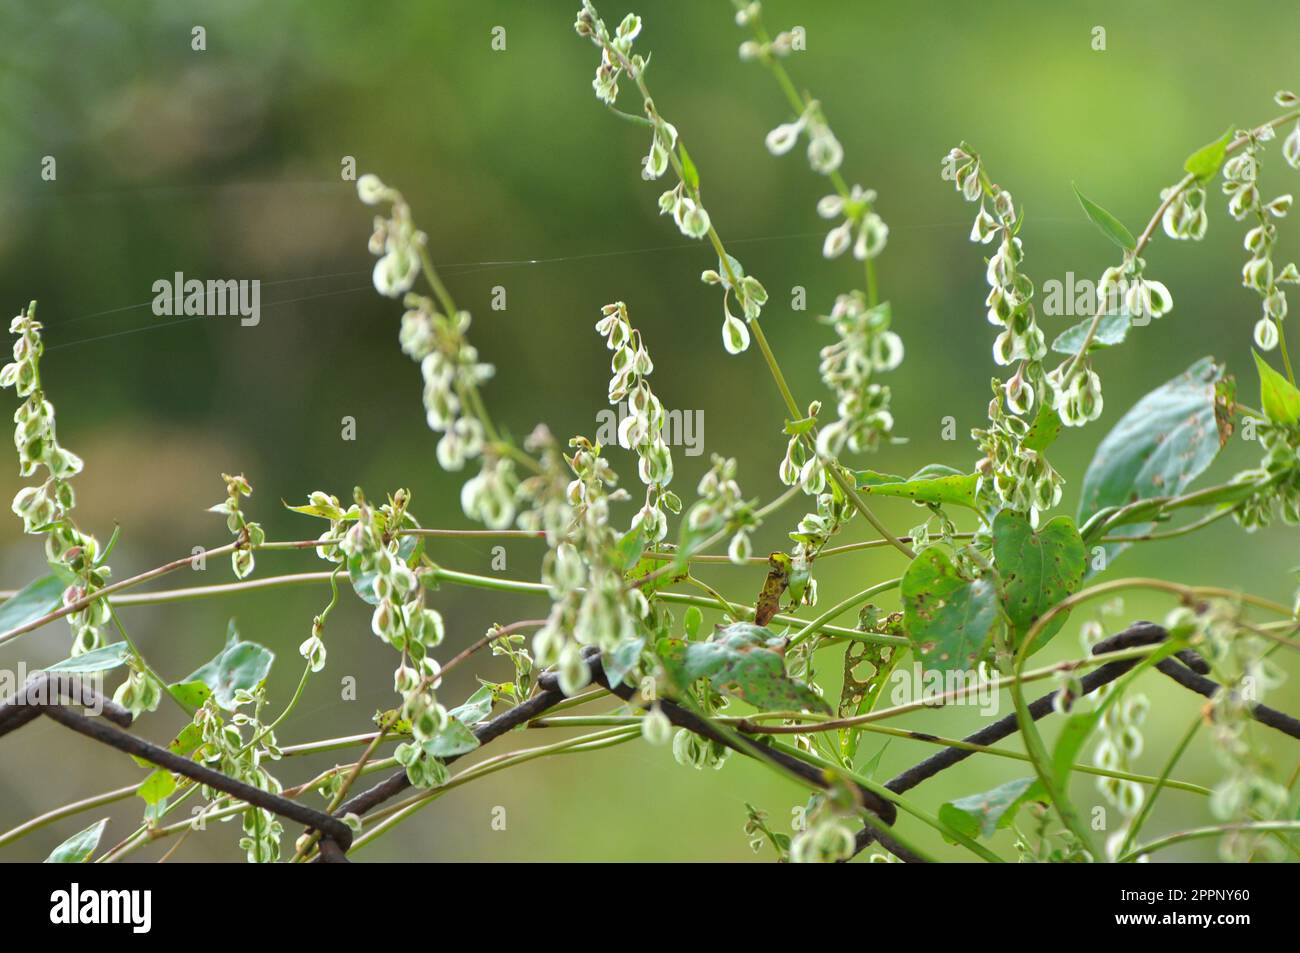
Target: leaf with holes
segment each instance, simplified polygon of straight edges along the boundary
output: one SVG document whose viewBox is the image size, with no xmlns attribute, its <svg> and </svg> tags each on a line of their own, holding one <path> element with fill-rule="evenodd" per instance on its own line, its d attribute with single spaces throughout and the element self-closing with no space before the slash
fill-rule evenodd
<svg viewBox="0 0 1300 953">
<path fill-rule="evenodd" d="M 1036 532 L 1024 515 L 1008 510 L 1001 510 L 993 522 L 993 554 L 1001 585 L 1004 610 L 1016 634 L 1017 645 L 1039 617 L 1078 589 L 1086 573 L 1086 548 L 1073 521 L 1064 516 L 1057 516 Z M 1067 613 L 1061 613 L 1054 617 L 1038 636 L 1034 651 L 1040 649 L 1064 624 Z"/>
<path fill-rule="evenodd" d="M 995 584 L 987 577 L 966 578 L 942 550 L 933 547 L 923 551 L 910 564 L 902 579 L 901 592 L 904 610 L 904 629 L 912 643 L 916 658 L 928 668 L 943 670 L 972 668 L 979 660 L 992 627 L 998 616 L 998 599 Z"/>
<path fill-rule="evenodd" d="M 760 710 L 812 710 L 830 713 L 830 706 L 807 685 L 788 676 L 784 664 L 785 639 L 774 635 L 769 629 L 746 622 L 738 622 L 717 631 L 708 642 L 689 642 L 677 639 L 660 639 L 657 649 L 666 674 L 678 690 L 683 691 L 699 678 L 706 678 L 717 691 L 740 699 Z"/>
</svg>

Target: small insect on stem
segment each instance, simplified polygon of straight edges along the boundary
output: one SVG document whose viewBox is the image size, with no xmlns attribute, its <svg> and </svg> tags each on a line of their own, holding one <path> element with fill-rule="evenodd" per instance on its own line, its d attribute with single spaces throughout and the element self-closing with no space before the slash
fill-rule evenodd
<svg viewBox="0 0 1300 953">
<path fill-rule="evenodd" d="M 769 570 L 755 604 L 755 623 L 760 626 L 765 626 L 779 610 L 781 598 L 789 586 L 792 563 L 791 557 L 782 551 L 769 554 Z"/>
</svg>

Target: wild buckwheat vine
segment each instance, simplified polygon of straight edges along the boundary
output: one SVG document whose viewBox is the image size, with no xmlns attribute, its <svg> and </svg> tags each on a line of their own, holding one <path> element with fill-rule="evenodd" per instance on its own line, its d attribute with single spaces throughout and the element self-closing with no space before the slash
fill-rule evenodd
<svg viewBox="0 0 1300 953">
<path fill-rule="evenodd" d="M 671 165 L 679 181 L 659 197 L 660 214 L 670 215 L 684 236 L 696 239 L 710 238 L 719 254 L 719 269 L 703 272 L 704 282 L 723 286 L 723 343 L 728 352 L 736 355 L 748 349 L 751 340 L 747 324 L 758 319 L 768 294 L 756 277 L 745 275 L 739 262 L 723 252 L 702 199 L 698 174 L 674 126 L 660 115 L 644 80 L 649 58 L 633 51 L 633 45 L 643 26 L 640 17 L 629 13 L 611 34 L 590 0 L 585 0 L 574 25 L 579 36 L 589 38 L 602 52 L 593 85 L 598 100 L 617 112 L 620 79 L 626 77 L 635 83 L 641 96 L 645 122 L 652 130 L 650 151 L 642 162 L 642 177 L 648 180 L 660 179 Z M 742 315 L 735 315 L 730 308 L 734 300 Z M 622 113 L 627 118 L 642 122 L 638 116 Z"/>
<path fill-rule="evenodd" d="M 1023 245 L 1018 233 L 1023 222 L 1011 193 L 990 181 L 978 156 L 963 145 L 952 149 L 944 159 L 942 174 L 968 202 L 979 203 L 969 240 L 986 245 L 997 242 L 996 252 L 987 260 L 986 279 L 990 289 L 985 301 L 987 321 L 1001 330 L 993 346 L 993 360 L 1000 366 L 1016 365 L 1016 371 L 1005 384 L 994 380 L 988 427 L 971 432 L 984 455 L 977 465 L 982 487 L 989 487 L 999 504 L 1030 514 L 1033 519 L 1059 502 L 1064 481 L 1039 447 L 1026 445 L 1040 402 L 1049 399 L 1064 422 L 1080 423 L 1101 414 L 1100 386 L 1094 371 L 1086 370 L 1069 393 L 1056 393 L 1041 365 L 1047 349 L 1043 332 L 1036 322 L 1033 281 L 1022 271 Z"/>
<path fill-rule="evenodd" d="M 56 435 L 55 409 L 41 388 L 40 361 L 44 348 L 41 323 L 35 318 L 36 302 L 11 320 L 10 331 L 16 338 L 13 348 L 13 361 L 0 369 L 0 386 L 14 389 L 18 397 L 25 399 L 14 414 L 14 439 L 21 477 L 30 477 L 43 468 L 47 476 L 43 483 L 21 489 L 12 502 L 12 511 L 22 520 L 25 533 L 44 536 L 46 558 L 67 585 L 63 602 L 69 605 L 89 597 L 106 585 L 112 573 L 95 537 L 79 529 L 72 515 L 76 496 L 70 480 L 84 469 L 81 457 L 61 446 Z M 105 645 L 104 626 L 110 621 L 110 609 L 102 599 L 66 616 L 74 635 L 71 653 L 76 656 Z"/>
<path fill-rule="evenodd" d="M 1242 285 L 1255 291 L 1261 298 L 1262 314 L 1253 329 L 1254 342 L 1261 350 L 1271 351 L 1282 341 L 1282 322 L 1288 311 L 1287 294 L 1280 284 L 1300 282 L 1300 272 L 1293 261 L 1279 268 L 1275 266 L 1273 256 L 1277 240 L 1277 228 L 1273 220 L 1285 218 L 1294 199 L 1288 192 L 1265 202 L 1259 190 L 1258 179 L 1264 145 L 1275 137 L 1275 130 L 1270 124 L 1245 132 L 1245 149 L 1224 162 L 1222 191 L 1229 197 L 1228 211 L 1238 222 L 1251 217 L 1256 223 L 1245 235 L 1244 246 L 1250 255 L 1242 270 Z M 1294 168 L 1300 168 L 1300 122 L 1288 137 L 1283 148 L 1284 159 Z M 1279 105 L 1294 106 L 1298 102 L 1295 94 L 1282 90 L 1274 98 Z M 1289 371 L 1290 359 L 1284 348 L 1283 355 Z"/>
</svg>

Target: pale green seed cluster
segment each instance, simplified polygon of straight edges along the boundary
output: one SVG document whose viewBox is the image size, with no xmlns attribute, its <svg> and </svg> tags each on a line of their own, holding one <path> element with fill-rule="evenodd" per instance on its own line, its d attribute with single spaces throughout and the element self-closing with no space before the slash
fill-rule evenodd
<svg viewBox="0 0 1300 953">
<path fill-rule="evenodd" d="M 985 302 L 989 322 L 1002 330 L 994 343 L 993 356 L 997 365 L 1006 366 L 1018 361 L 1038 362 L 1048 353 L 1043 333 L 1037 325 L 1033 302 L 1034 284 L 1019 268 L 1024 252 L 1017 234 L 1021 223 L 1011 193 L 987 181 L 979 158 L 962 147 L 955 147 L 946 156 L 942 165 L 942 179 L 953 182 L 959 193 L 969 202 L 979 202 L 979 207 L 970 235 L 971 241 L 986 245 L 998 241 L 997 249 L 987 263 L 986 278 L 990 290 Z"/>
<path fill-rule="evenodd" d="M 1260 488 L 1233 510 L 1234 519 L 1248 532 L 1268 526 L 1279 516 L 1287 525 L 1300 525 L 1300 428 L 1275 424 L 1266 420 L 1256 420 L 1256 436 L 1264 450 L 1259 466 L 1236 474 L 1233 482 L 1258 484 Z"/>
<path fill-rule="evenodd" d="M 750 342 L 748 323 L 758 319 L 769 297 L 762 284 L 752 276 L 746 275 L 739 261 L 731 256 L 727 256 L 726 262 L 720 261 L 718 270 L 709 269 L 702 272 L 701 279 L 705 284 L 720 285 L 723 289 L 724 320 L 723 329 L 724 348 L 733 355 L 747 350 Z M 741 317 L 734 315 L 730 308 L 733 296 L 741 310 Z"/>
<path fill-rule="evenodd" d="M 823 243 L 823 256 L 828 259 L 837 258 L 851 247 L 854 258 L 862 262 L 876 258 L 885 248 L 889 230 L 883 218 L 871 208 L 877 197 L 876 191 L 854 184 L 847 198 L 836 193 L 825 196 L 816 204 L 819 217 L 830 220 L 842 217 L 842 221 L 828 232 Z"/>
<path fill-rule="evenodd" d="M 1288 311 L 1287 293 L 1280 285 L 1287 283 L 1300 283 L 1300 271 L 1294 261 L 1278 268 L 1273 261 L 1278 237 L 1275 221 L 1285 218 L 1293 202 L 1292 194 L 1282 194 L 1265 203 L 1260 193 L 1258 180 L 1264 144 L 1276 137 L 1272 125 L 1246 132 L 1245 149 L 1224 163 L 1222 191 L 1229 197 L 1228 211 L 1238 221 L 1253 217 L 1256 224 L 1245 234 L 1244 246 L 1250 256 L 1242 268 L 1242 285 L 1258 293 L 1262 304 L 1262 315 L 1254 326 L 1253 336 L 1256 345 L 1263 351 L 1273 350 L 1279 343 L 1281 323 Z M 1290 165 L 1300 168 L 1300 122 L 1284 144 L 1283 154 Z M 1280 105 L 1295 104 L 1295 94 L 1280 91 L 1275 98 Z"/>
<path fill-rule="evenodd" d="M 1109 702 L 1102 715 L 1097 731 L 1097 742 L 1092 759 L 1095 766 L 1107 772 L 1131 773 L 1145 746 L 1141 728 L 1150 709 L 1149 699 L 1143 694 L 1135 693 Z M 1119 825 L 1107 825 L 1110 832 L 1105 845 L 1107 858 L 1115 861 L 1128 838 L 1131 824 L 1142 809 L 1145 799 L 1145 790 L 1139 783 L 1115 777 L 1097 776 L 1096 785 L 1103 798 L 1118 811 L 1122 820 Z M 1105 634 L 1100 624 L 1091 621 L 1082 628 L 1082 641 L 1085 651 L 1091 652 L 1093 647 Z M 1104 704 L 1115 687 L 1115 683 L 1108 683 L 1095 692 L 1096 705 Z"/>
<path fill-rule="evenodd" d="M 855 452 L 873 452 L 892 437 L 894 418 L 890 411 L 891 389 L 875 381 L 878 375 L 896 369 L 903 361 L 904 349 L 900 337 L 890 329 L 891 314 L 888 302 L 870 307 L 863 292 L 854 291 L 838 296 L 830 314 L 820 319 L 835 330 L 838 341 L 821 349 L 819 369 L 823 383 L 836 394 L 837 419 L 819 431 L 817 446 L 821 455 L 836 457 L 846 449 Z M 788 474 L 782 472 L 783 483 Z"/>
<path fill-rule="evenodd" d="M 407 514 L 410 494 L 400 489 L 386 503 L 376 509 L 357 493 L 356 518 L 338 544 L 353 577 L 371 580 L 376 603 L 371 622 L 373 634 L 402 654 L 394 676 L 394 689 L 402 698 L 400 717 L 411 722 L 412 743 L 405 743 L 395 755 L 407 770 L 408 777 L 415 786 L 427 786 L 443 776 L 444 768 L 424 752 L 423 745 L 437 736 L 448 724 L 449 714 L 437 700 L 433 689 L 441 669 L 431 653 L 444 640 L 445 628 L 441 613 L 425 604 L 425 587 L 409 564 L 409 556 L 403 547 L 413 542 L 413 537 L 399 535 L 399 530 L 409 525 Z"/>
<path fill-rule="evenodd" d="M 247 520 L 241 508 L 240 499 L 252 495 L 252 487 L 242 474 L 238 475 L 221 474 L 227 488 L 227 499 L 209 508 L 209 512 L 225 515 L 228 530 L 236 536 L 237 547 L 231 554 L 233 572 L 237 578 L 244 579 L 251 574 L 255 566 L 254 550 L 265 542 L 265 534 L 260 524 Z"/>
<path fill-rule="evenodd" d="M 750 557 L 752 550 L 750 534 L 762 524 L 752 504 L 744 499 L 735 478 L 737 467 L 736 460 L 714 454 L 712 458 L 712 466 L 701 479 L 697 487 L 698 499 L 687 512 L 686 520 L 689 531 L 701 535 L 722 529 L 731 535 L 727 553 L 732 562 L 741 563 Z"/>
<path fill-rule="evenodd" d="M 617 405 L 626 399 L 629 413 L 618 426 L 619 445 L 632 448 L 637 455 L 639 476 L 646 489 L 645 504 L 633 519 L 632 526 L 641 528 L 647 542 L 658 543 L 666 537 L 668 529 L 667 511 L 677 514 L 681 509 L 680 498 L 666 489 L 673 476 L 672 455 L 663 436 L 664 409 L 646 379 L 652 373 L 654 365 L 642 341 L 640 331 L 631 326 L 625 302 L 615 302 L 602 308 L 602 318 L 595 327 L 613 353 L 608 394 L 609 403 Z"/>
<path fill-rule="evenodd" d="M 377 216 L 369 250 L 381 257 L 375 268 L 375 287 L 389 298 L 404 295 L 405 308 L 399 338 L 404 353 L 420 364 L 424 385 L 423 399 L 429 428 L 442 435 L 437 448 L 438 463 L 448 471 L 460 470 L 466 461 L 479 457 L 485 450 L 485 423 L 479 414 L 478 387 L 492 377 L 495 368 L 479 360 L 477 350 L 466 339 L 472 316 L 467 312 L 442 313 L 432 298 L 408 293 L 420 271 L 426 236 L 414 226 L 410 210 L 400 192 L 383 184 L 376 175 L 368 174 L 358 178 L 358 195 L 367 205 L 388 204 L 389 216 Z M 512 474 L 493 463 L 485 467 L 487 475 L 461 495 L 468 514 L 498 529 L 510 524 L 514 515 Z"/>
<path fill-rule="evenodd" d="M 236 709 L 252 705 L 252 714 L 236 711 L 227 721 L 214 696 L 210 696 L 195 713 L 193 724 L 199 731 L 201 740 L 193 754 L 194 759 L 234 779 L 274 794 L 282 793 L 282 784 L 265 768 L 266 762 L 279 760 L 282 756 L 273 731 L 260 721 L 259 712 L 266 699 L 264 686 L 254 691 L 238 690 L 233 698 Z M 275 812 L 251 806 L 241 813 L 242 833 L 239 843 L 250 863 L 274 863 L 280 859 L 283 826 Z M 204 786 L 200 789 L 214 811 L 232 804 L 231 796 Z"/>
<path fill-rule="evenodd" d="M 60 445 L 56 435 L 55 409 L 42 391 L 39 364 L 44 348 L 40 322 L 35 319 L 35 301 L 25 310 L 12 319 L 9 330 L 15 337 L 12 362 L 0 369 L 0 386 L 14 388 L 18 396 L 25 399 L 14 414 L 14 439 L 21 477 L 30 477 L 43 468 L 47 477 L 40 485 L 24 487 L 15 496 L 11 509 L 22 520 L 25 534 L 44 534 L 46 558 L 69 583 L 64 595 L 65 605 L 77 602 L 107 585 L 112 570 L 103 563 L 97 538 L 80 530 L 70 514 L 75 505 L 75 493 L 69 481 L 84 468 L 80 457 Z M 74 636 L 71 654 L 76 656 L 105 645 L 103 629 L 111 617 L 107 602 L 98 600 L 67 616 Z"/>
<path fill-rule="evenodd" d="M 545 625 L 535 635 L 533 645 L 536 662 L 543 667 L 557 666 L 561 689 L 571 696 L 589 683 L 592 672 L 581 654 L 583 645 L 595 645 L 607 652 L 637 637 L 640 624 L 650 613 L 649 603 L 639 589 L 626 587 L 622 571 L 610 555 L 616 551 L 619 535 L 609 523 L 609 504 L 629 498 L 625 492 L 616 488 L 617 475 L 601 453 L 601 447 L 580 436 L 569 441 L 574 452 L 564 458 L 573 476 L 565 491 L 573 516 L 568 532 L 548 553 L 543 562 L 542 579 L 550 587 L 553 604 Z"/>
<path fill-rule="evenodd" d="M 836 863 L 850 859 L 856 851 L 854 830 L 850 827 L 846 819 L 837 816 L 827 815 L 796 834 L 792 839 L 790 849 L 790 862 L 795 863 Z"/>
<path fill-rule="evenodd" d="M 731 754 L 731 749 L 717 742 L 699 735 L 686 729 L 679 729 L 673 739 L 672 751 L 675 759 L 679 764 L 699 770 L 710 768 L 716 770 L 721 769 Z"/>
<path fill-rule="evenodd" d="M 765 136 L 765 144 L 769 152 L 776 156 L 784 155 L 793 149 L 802 135 L 807 135 L 807 157 L 811 168 L 820 174 L 829 175 L 840 167 L 843 159 L 843 148 L 823 118 L 818 102 L 811 101 L 795 120 L 778 125 Z M 842 206 L 822 217 L 830 218 L 835 217 L 843 210 Z M 873 194 L 862 203 L 868 208 L 874 198 Z M 884 234 L 879 236 L 879 244 L 883 247 Z M 862 258 L 875 256 L 860 255 Z"/>
<path fill-rule="evenodd" d="M 589 0 L 583 0 L 583 7 L 577 14 L 575 29 L 579 36 L 588 38 L 602 51 L 593 86 L 598 99 L 610 107 L 616 106 L 619 92 L 618 81 L 623 75 L 635 81 L 640 89 L 645 120 L 632 116 L 633 120 L 648 122 L 652 132 L 649 152 L 642 160 L 641 176 L 647 180 L 658 180 L 672 167 L 679 178 L 676 185 L 660 195 L 658 204 L 661 214 L 670 215 L 683 235 L 699 240 L 712 233 L 711 219 L 701 200 L 698 175 L 680 143 L 676 128 L 659 114 L 644 85 L 643 74 L 648 64 L 647 58 L 633 51 L 633 43 L 642 28 L 641 19 L 634 14 L 628 14 L 612 35 Z M 729 353 L 738 354 L 748 349 L 751 335 L 745 323 L 758 319 L 768 294 L 756 278 L 746 276 L 739 262 L 729 256 L 716 271 L 708 270 L 701 276 L 706 283 L 723 285 L 724 322 L 722 332 L 724 346 Z M 742 311 L 744 322 L 729 309 L 733 298 Z"/>
<path fill-rule="evenodd" d="M 976 469 L 981 475 L 981 490 L 990 489 L 1001 504 L 1018 511 L 1029 513 L 1036 522 L 1039 514 L 1055 507 L 1062 498 L 1064 479 L 1042 452 L 1023 446 L 1032 426 L 1029 421 L 1007 410 L 1015 406 L 1010 395 L 1015 392 L 1020 372 L 1005 387 L 993 380 L 993 398 L 989 405 L 989 424 L 987 428 L 974 428 L 972 434 L 984 456 L 977 462 Z M 1020 388 L 1030 388 L 1028 382 L 1019 382 Z"/>
<path fill-rule="evenodd" d="M 1195 640 L 1199 651 L 1207 658 L 1220 688 L 1209 704 L 1208 718 L 1220 762 L 1226 773 L 1213 790 L 1209 806 L 1218 819 L 1227 822 L 1267 821 L 1293 816 L 1289 789 L 1277 780 L 1275 769 L 1261 745 L 1260 727 L 1251 715 L 1253 706 L 1263 702 L 1268 692 L 1282 683 L 1284 674 L 1267 656 L 1271 642 L 1242 626 L 1240 604 L 1216 599 L 1198 611 L 1184 606 L 1172 611 L 1164 623 L 1171 636 Z M 1283 857 L 1284 847 L 1265 833 L 1238 828 L 1227 831 L 1220 841 L 1220 855 L 1228 862 L 1246 862 L 1252 859 L 1275 860 Z"/>
<path fill-rule="evenodd" d="M 963 145 L 951 149 L 942 162 L 941 178 L 952 183 L 966 201 L 980 203 L 970 234 L 970 241 L 985 245 L 997 243 L 996 250 L 986 263 L 986 280 L 990 290 L 984 301 L 988 323 L 1001 329 L 993 345 L 994 362 L 1002 366 L 1019 365 L 1007 383 L 994 380 L 988 427 L 971 430 L 983 456 L 975 466 L 981 475 L 981 491 L 989 492 L 1000 505 L 1028 513 L 1033 520 L 1060 501 L 1064 480 L 1042 453 L 1024 445 L 1044 401 L 1066 424 L 1079 425 L 1101 414 L 1102 404 L 1098 376 L 1085 366 L 1072 376 L 1069 388 L 1059 389 L 1058 376 L 1046 373 L 1041 362 L 1048 352 L 1044 335 L 1036 320 L 1034 282 L 1022 271 L 1023 244 L 1017 234 L 1023 222 L 1011 193 L 990 181 L 978 156 Z"/>
</svg>

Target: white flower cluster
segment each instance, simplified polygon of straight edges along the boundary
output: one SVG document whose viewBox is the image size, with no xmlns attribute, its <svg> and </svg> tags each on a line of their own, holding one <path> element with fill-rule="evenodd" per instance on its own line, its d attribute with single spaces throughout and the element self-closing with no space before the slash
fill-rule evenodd
<svg viewBox="0 0 1300 953">
<path fill-rule="evenodd" d="M 819 319 L 836 330 L 838 341 L 821 349 L 819 370 L 824 384 L 836 394 L 838 419 L 819 431 L 817 445 L 821 455 L 838 456 L 845 447 L 854 452 L 873 451 L 892 434 L 894 419 L 889 409 L 891 397 L 890 387 L 874 382 L 875 375 L 896 369 L 903 360 L 904 350 L 901 338 L 890 329 L 891 314 L 887 302 L 870 308 L 862 292 L 839 295 L 830 314 Z M 789 466 L 783 461 L 782 481 L 793 486 Z M 791 460 L 794 440 L 787 452 L 787 461 Z M 810 485 L 801 479 L 807 493 Z"/>
<path fill-rule="evenodd" d="M 1300 271 L 1293 262 L 1276 271 L 1272 255 L 1277 241 L 1277 228 L 1272 219 L 1283 219 L 1293 203 L 1293 195 L 1285 194 L 1263 203 L 1258 186 L 1258 174 L 1263 144 L 1274 137 L 1272 126 L 1264 126 L 1247 134 L 1246 146 L 1243 152 L 1229 159 L 1223 166 L 1223 192 L 1230 197 L 1228 211 L 1239 221 L 1253 215 L 1258 223 L 1245 234 L 1244 245 L 1250 256 L 1242 269 L 1242 285 L 1259 293 L 1263 314 L 1253 328 L 1254 343 L 1262 350 L 1269 351 L 1278 346 L 1280 326 L 1288 311 L 1287 293 L 1279 286 L 1284 283 L 1300 283 Z M 1287 146 L 1295 139 L 1300 150 L 1300 123 L 1288 139 Z M 1300 168 L 1300 155 L 1294 162 L 1289 155 L 1287 161 Z"/>
<path fill-rule="evenodd" d="M 1172 297 L 1166 286 L 1162 282 L 1145 277 L 1145 259 L 1129 255 L 1121 265 L 1109 267 L 1102 274 L 1097 290 L 1099 305 L 1108 314 L 1126 312 L 1135 320 L 1150 318 L 1159 319 L 1172 310 Z"/>
<path fill-rule="evenodd" d="M 1267 657 L 1270 641 L 1240 626 L 1240 605 L 1224 600 L 1214 600 L 1197 611 L 1187 606 L 1174 609 L 1164 621 L 1170 636 L 1194 640 L 1221 686 L 1208 707 L 1207 714 L 1220 762 L 1227 773 L 1214 789 L 1210 801 L 1211 810 L 1222 822 L 1272 820 L 1289 815 L 1290 794 L 1286 786 L 1276 781 L 1271 763 L 1252 736 L 1252 708 L 1284 680 L 1281 670 Z M 1220 841 L 1221 856 L 1228 862 L 1279 859 L 1283 847 L 1265 833 L 1233 828 Z"/>
<path fill-rule="evenodd" d="M 407 293 L 399 337 L 403 352 L 420 364 L 424 385 L 423 399 L 428 426 L 441 436 L 436 450 L 440 467 L 451 472 L 461 469 L 467 461 L 481 456 L 485 448 L 485 427 L 477 412 L 478 387 L 493 377 L 494 367 L 479 360 L 477 349 L 468 342 L 467 333 L 472 318 L 466 310 L 443 315 L 430 297 Z M 390 217 L 376 216 L 376 231 L 370 242 L 371 251 L 384 256 L 376 267 L 375 284 L 380 293 L 393 297 L 410 290 L 419 271 L 425 235 L 415 228 L 408 206 L 398 191 L 383 184 L 376 176 L 367 174 L 358 179 L 358 193 L 365 204 L 390 203 Z M 467 514 L 493 528 L 507 527 L 513 521 L 515 481 L 510 463 L 493 459 L 486 461 L 480 474 L 462 487 L 462 502 Z"/>
<path fill-rule="evenodd" d="M 720 259 L 718 270 L 708 269 L 701 273 L 701 280 L 706 284 L 723 286 L 724 321 L 722 332 L 724 346 L 728 353 L 735 355 L 746 351 L 751 341 L 747 323 L 759 319 L 763 307 L 769 298 L 762 284 L 752 276 L 746 275 L 739 261 L 728 254 L 725 262 Z M 733 294 L 742 311 L 743 321 L 731 312 L 730 304 Z"/>
<path fill-rule="evenodd" d="M 376 509 L 361 498 L 357 500 L 356 517 L 339 541 L 340 557 L 346 559 L 355 578 L 370 579 L 376 601 L 371 621 L 372 633 L 419 666 L 418 677 L 436 678 L 439 670 L 427 651 L 442 643 L 445 632 L 443 619 L 438 611 L 425 605 L 424 589 L 402 548 L 407 538 L 398 532 L 406 525 L 406 510 L 410 498 L 405 490 L 398 490 L 389 502 Z M 404 678 L 399 669 L 397 681 L 402 682 Z"/>
<path fill-rule="evenodd" d="M 616 406 L 626 399 L 629 413 L 619 426 L 618 436 L 620 445 L 632 448 L 639 458 L 638 470 L 641 481 L 647 487 L 645 504 L 633 519 L 632 527 L 641 527 L 647 542 L 658 543 L 667 535 L 668 524 L 665 509 L 675 514 L 680 512 L 681 503 L 678 497 L 665 489 L 672 479 L 673 467 L 671 452 L 662 434 L 664 415 L 662 404 L 651 389 L 646 378 L 653 372 L 653 362 L 643 344 L 640 332 L 631 326 L 625 302 L 617 302 L 602 307 L 602 318 L 596 325 L 596 331 L 604 337 L 608 349 L 614 352 L 608 391 L 609 402 Z"/>
<path fill-rule="evenodd" d="M 428 426 L 441 436 L 436 451 L 440 467 L 451 472 L 461 469 L 467 460 L 484 456 L 480 473 L 462 485 L 461 500 L 465 514 L 492 529 L 504 529 L 514 522 L 518 481 L 511 461 L 486 452 L 486 425 L 479 411 L 478 387 L 493 377 L 494 366 L 480 361 L 477 349 L 466 338 L 472 316 L 461 309 L 449 315 L 440 313 L 432 298 L 407 293 L 399 338 L 404 353 L 420 363 L 424 386 L 423 398 Z M 397 285 L 381 286 L 376 269 L 376 288 L 391 296 L 410 289 L 417 271 L 425 235 L 414 228 L 408 207 L 398 191 L 382 185 L 374 175 L 367 175 L 358 180 L 359 195 L 370 205 L 382 200 L 391 203 L 391 218 L 376 218 L 376 236 L 387 236 L 382 246 L 372 237 L 371 251 L 388 248 L 386 256 L 396 256 L 397 263 L 389 269 L 404 276 Z M 409 261 L 412 270 L 403 270 Z"/>
<path fill-rule="evenodd" d="M 232 566 L 235 576 L 240 579 L 246 578 L 254 569 L 255 559 L 253 550 L 262 545 L 265 540 L 265 534 L 260 524 L 246 520 L 240 506 L 240 498 L 251 496 L 252 488 L 243 475 L 221 474 L 227 489 L 227 499 L 209 508 L 209 512 L 225 515 L 229 532 L 236 535 L 237 548 L 232 552 Z"/>
<path fill-rule="evenodd" d="M 46 560 L 73 579 L 64 593 L 64 604 L 74 603 L 104 587 L 111 575 L 110 567 L 103 564 L 98 539 L 79 530 L 71 516 L 76 497 L 69 480 L 84 468 L 80 457 L 58 444 L 54 407 L 41 388 L 39 362 L 43 352 L 42 325 L 35 317 L 35 301 L 11 320 L 10 332 L 17 337 L 13 347 L 13 361 L 0 369 L 0 387 L 13 388 L 24 401 L 14 414 L 14 440 L 21 476 L 30 477 L 42 467 L 48 476 L 41 485 L 25 487 L 15 495 L 11 509 L 23 522 L 24 533 L 45 535 Z M 101 629 L 110 619 L 108 603 L 98 600 L 67 617 L 74 635 L 71 655 L 79 655 L 106 644 Z"/>
<path fill-rule="evenodd" d="M 872 208 L 877 196 L 875 191 L 854 184 L 847 196 L 832 194 L 824 197 L 817 203 L 817 212 L 823 219 L 834 219 L 844 215 L 844 220 L 827 234 L 823 244 L 823 256 L 829 259 L 837 258 L 852 244 L 853 256 L 860 261 L 876 258 L 884 249 L 889 231 L 885 222 Z"/>
<path fill-rule="evenodd" d="M 274 794 L 282 793 L 282 784 L 263 766 L 268 760 L 278 760 L 283 756 L 272 730 L 261 723 L 255 712 L 265 700 L 264 687 L 254 692 L 240 690 L 235 693 L 234 701 L 237 708 L 252 704 L 255 714 L 235 713 L 227 722 L 213 695 L 195 712 L 193 723 L 199 730 L 201 741 L 193 755 L 194 759 L 233 779 Z M 280 859 L 283 826 L 275 813 L 263 808 L 249 806 L 241 815 L 243 835 L 238 842 L 250 863 L 274 863 Z M 218 810 L 232 803 L 230 795 L 202 786 L 202 794 L 209 802 L 209 810 Z M 248 740 L 244 736 L 244 728 L 249 732 Z"/>
<path fill-rule="evenodd" d="M 839 169 L 843 159 L 843 147 L 826 122 L 817 101 L 810 101 L 801 114 L 795 120 L 779 125 L 770 131 L 765 138 L 765 145 L 770 153 L 777 156 L 783 155 L 791 151 L 797 143 L 801 135 L 806 134 L 808 140 L 807 157 L 811 168 L 820 174 L 829 175 Z"/>
</svg>

